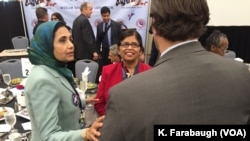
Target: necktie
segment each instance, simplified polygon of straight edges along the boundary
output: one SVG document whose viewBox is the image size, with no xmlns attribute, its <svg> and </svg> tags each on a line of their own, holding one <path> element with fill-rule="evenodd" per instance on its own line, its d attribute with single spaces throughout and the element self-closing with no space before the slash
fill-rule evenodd
<svg viewBox="0 0 250 141">
<path fill-rule="evenodd" d="M 108 27 L 108 23 L 105 23 L 105 32 L 107 32 Z"/>
<path fill-rule="evenodd" d="M 108 23 L 105 23 L 105 32 L 103 33 L 105 33 L 102 45 L 103 45 L 104 48 L 109 48 L 109 44 L 108 35 L 108 30 L 107 32 L 108 28 Z"/>
</svg>

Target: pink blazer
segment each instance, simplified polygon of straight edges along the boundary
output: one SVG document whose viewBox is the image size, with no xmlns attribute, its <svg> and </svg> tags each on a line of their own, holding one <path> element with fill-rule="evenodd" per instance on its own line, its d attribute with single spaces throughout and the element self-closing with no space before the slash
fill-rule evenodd
<svg viewBox="0 0 250 141">
<path fill-rule="evenodd" d="M 99 115 L 104 115 L 106 110 L 106 106 L 108 99 L 108 92 L 111 87 L 123 81 L 122 64 L 123 63 L 117 63 L 115 64 L 111 64 L 103 67 L 101 76 L 101 80 L 98 86 L 98 88 L 96 98 L 100 99 L 99 100 L 99 101 L 95 103 L 95 108 Z M 145 71 L 151 68 L 152 67 L 148 65 L 143 63 L 139 63 L 138 69 L 138 73 Z"/>
</svg>

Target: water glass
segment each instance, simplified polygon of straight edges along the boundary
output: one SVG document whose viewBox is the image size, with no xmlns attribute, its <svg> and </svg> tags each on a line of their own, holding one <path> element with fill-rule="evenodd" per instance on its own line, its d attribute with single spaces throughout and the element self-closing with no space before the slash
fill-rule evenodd
<svg viewBox="0 0 250 141">
<path fill-rule="evenodd" d="M 3 74 L 2 77 L 3 75 L 3 80 L 5 84 L 9 85 L 11 81 L 11 77 L 10 74 Z"/>
<path fill-rule="evenodd" d="M 8 87 L 8 89 L 11 82 L 11 78 L 10 74 L 4 74 L 2 75 L 4 83 L 7 84 Z"/>
<path fill-rule="evenodd" d="M 22 137 L 20 133 L 11 133 L 8 137 L 10 141 L 22 141 Z"/>
<path fill-rule="evenodd" d="M 16 124 L 16 116 L 14 112 L 14 110 L 9 110 L 4 114 L 4 117 L 6 124 L 10 125 L 8 126 L 12 126 L 11 127 L 10 133 L 16 132 L 18 130 L 14 129 L 14 125 Z"/>
</svg>

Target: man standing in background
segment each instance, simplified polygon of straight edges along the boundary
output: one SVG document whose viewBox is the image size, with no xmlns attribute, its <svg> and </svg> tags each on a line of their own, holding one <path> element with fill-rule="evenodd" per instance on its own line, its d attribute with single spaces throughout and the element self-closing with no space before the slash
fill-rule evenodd
<svg viewBox="0 0 250 141">
<path fill-rule="evenodd" d="M 93 10 L 93 8 L 92 4 L 88 2 L 85 2 L 81 4 L 80 8 L 81 14 L 73 21 L 72 32 L 73 40 L 75 48 L 75 57 L 76 61 L 82 59 L 98 60 L 98 52 L 94 33 L 88 18 L 90 18 Z"/>
<path fill-rule="evenodd" d="M 39 25 L 43 23 L 48 21 L 49 20 L 49 16 L 46 8 L 41 7 L 37 7 L 35 13 L 36 11 L 36 16 L 38 20 L 36 25 L 34 26 L 33 31 L 33 35 L 34 35 Z"/>
<path fill-rule="evenodd" d="M 214 30 L 209 36 L 206 40 L 206 44 L 205 47 L 207 50 L 212 52 L 221 56 L 224 56 L 227 50 L 229 45 L 229 41 L 226 34 L 225 34 L 218 30 Z"/>
<path fill-rule="evenodd" d="M 151 66 L 155 66 L 154 65 L 159 57 L 159 53 L 157 49 L 155 44 L 154 39 L 152 39 L 151 50 L 150 56 L 148 64 Z M 149 34 L 153 34 L 152 27 L 153 26 L 150 26 L 149 33 Z"/>
<path fill-rule="evenodd" d="M 103 21 L 97 25 L 97 42 L 98 48 L 101 54 L 101 59 L 102 65 L 101 67 L 106 65 L 111 64 L 111 62 L 109 58 L 108 59 L 109 53 L 109 47 L 113 45 L 113 44 L 117 44 L 118 42 L 119 37 L 122 31 L 121 26 L 122 25 L 114 21 L 110 18 L 110 10 L 108 7 L 104 6 L 105 7 L 102 7 L 100 12 L 102 17 Z"/>
</svg>

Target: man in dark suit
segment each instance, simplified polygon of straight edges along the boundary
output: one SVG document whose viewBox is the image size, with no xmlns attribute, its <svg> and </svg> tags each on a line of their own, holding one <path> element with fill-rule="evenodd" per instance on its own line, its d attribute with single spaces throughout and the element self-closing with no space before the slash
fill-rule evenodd
<svg viewBox="0 0 250 141">
<path fill-rule="evenodd" d="M 174 124 L 203 124 L 247 124 L 250 117 L 250 74 L 246 66 L 242 63 L 222 57 L 207 51 L 203 48 L 198 39 L 206 30 L 206 25 L 209 20 L 209 9 L 206 0 L 154 0 L 151 5 L 151 14 L 154 40 L 161 55 L 159 59 L 151 70 L 141 73 L 118 84 L 110 89 L 109 94 L 109 98 L 103 127 L 101 130 L 101 136 L 100 141 L 154 141 L 154 124 L 165 124 L 169 125 Z"/>
<path fill-rule="evenodd" d="M 155 66 L 154 65 L 156 62 L 159 56 L 159 53 L 157 49 L 155 44 L 154 39 L 152 39 L 151 50 L 150 56 L 148 64 L 151 66 Z M 149 33 L 152 34 L 153 34 L 152 27 L 153 26 L 150 26 Z"/>
<path fill-rule="evenodd" d="M 108 60 L 109 48 L 110 46 L 118 43 L 118 41 L 121 31 L 122 33 L 121 25 L 120 23 L 113 21 L 110 17 L 110 9 L 107 7 L 105 6 L 101 8 L 101 14 L 103 21 L 97 25 L 97 39 L 96 37 L 98 47 L 101 54 L 102 65 L 104 66 L 105 65 L 111 64 L 111 62 L 109 58 Z"/>
<path fill-rule="evenodd" d="M 75 49 L 75 58 L 76 60 L 85 59 L 97 60 L 98 58 L 98 52 L 94 33 L 88 18 L 90 18 L 92 13 L 93 8 L 92 4 L 88 2 L 85 2 L 81 4 L 80 9 L 81 13 L 73 22 L 72 32 Z"/>
<path fill-rule="evenodd" d="M 38 27 L 39 25 L 40 27 L 40 23 L 41 24 L 48 21 L 49 20 L 49 16 L 46 8 L 42 7 L 37 7 L 35 13 L 36 11 L 36 16 L 38 21 L 37 22 L 33 29 L 33 35 L 34 35 Z"/>
</svg>

